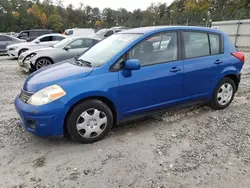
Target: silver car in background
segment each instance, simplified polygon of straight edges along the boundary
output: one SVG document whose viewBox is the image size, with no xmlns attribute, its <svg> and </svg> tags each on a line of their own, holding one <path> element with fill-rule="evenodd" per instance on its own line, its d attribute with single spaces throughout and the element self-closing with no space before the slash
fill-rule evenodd
<svg viewBox="0 0 250 188">
<path fill-rule="evenodd" d="M 9 45 L 20 43 L 26 43 L 26 41 L 25 40 L 19 39 L 15 37 L 8 35 L 6 35 L 0 34 L 0 53 L 6 53 L 7 51 L 6 47 Z"/>
<path fill-rule="evenodd" d="M 58 34 L 45 34 L 47 35 L 43 35 L 30 42 L 23 43 L 10 45 L 7 46 L 7 51 L 8 55 L 12 57 L 17 58 L 24 52 L 28 50 L 32 50 L 46 47 L 51 46 L 56 43 L 68 37 L 66 35 Z"/>
<path fill-rule="evenodd" d="M 72 37 L 65 39 L 50 47 L 27 51 L 21 54 L 18 60 L 18 63 L 21 69 L 26 72 L 29 72 L 37 70 L 43 67 L 69 59 L 71 59 L 81 54 L 88 49 L 96 44 L 100 41 L 100 39 L 91 37 Z"/>
</svg>

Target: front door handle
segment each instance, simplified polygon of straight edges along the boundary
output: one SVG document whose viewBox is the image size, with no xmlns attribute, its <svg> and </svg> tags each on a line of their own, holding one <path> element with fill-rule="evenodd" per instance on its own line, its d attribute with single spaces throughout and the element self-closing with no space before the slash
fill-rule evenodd
<svg viewBox="0 0 250 188">
<path fill-rule="evenodd" d="M 219 64 L 224 63 L 222 61 L 218 60 L 217 60 L 213 63 L 215 64 Z"/>
<path fill-rule="evenodd" d="M 181 68 L 175 67 L 174 67 L 170 69 L 170 72 L 177 72 L 181 70 Z"/>
</svg>

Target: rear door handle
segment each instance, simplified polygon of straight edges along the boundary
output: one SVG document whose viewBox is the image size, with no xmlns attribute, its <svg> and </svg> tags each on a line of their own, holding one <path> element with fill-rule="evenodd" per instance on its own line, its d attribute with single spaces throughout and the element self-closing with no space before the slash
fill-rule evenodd
<svg viewBox="0 0 250 188">
<path fill-rule="evenodd" d="M 175 67 L 174 67 L 170 69 L 170 72 L 177 72 L 181 70 L 181 68 Z"/>
<path fill-rule="evenodd" d="M 219 64 L 224 63 L 222 61 L 218 60 L 217 60 L 213 63 L 215 64 Z"/>
</svg>

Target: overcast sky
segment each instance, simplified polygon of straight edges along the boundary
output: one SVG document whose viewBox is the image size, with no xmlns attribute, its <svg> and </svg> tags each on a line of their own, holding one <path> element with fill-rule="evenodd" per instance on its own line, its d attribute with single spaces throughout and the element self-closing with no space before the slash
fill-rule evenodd
<svg viewBox="0 0 250 188">
<path fill-rule="evenodd" d="M 85 4 L 83 5 L 88 5 L 92 7 L 97 7 L 101 9 L 101 10 L 107 7 L 114 9 L 122 8 L 126 8 L 127 10 L 132 11 L 139 8 L 142 10 L 145 10 L 150 4 L 154 2 L 155 3 L 159 2 L 164 3 L 165 1 L 168 5 L 174 0 L 64 0 L 64 5 L 66 6 L 71 3 L 72 3 L 75 8 L 79 6 L 80 2 L 82 2 Z"/>
</svg>

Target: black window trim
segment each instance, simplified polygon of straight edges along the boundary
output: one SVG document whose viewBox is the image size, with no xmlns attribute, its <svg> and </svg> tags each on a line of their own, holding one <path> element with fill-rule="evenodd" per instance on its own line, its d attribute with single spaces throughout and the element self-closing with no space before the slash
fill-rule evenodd
<svg viewBox="0 0 250 188">
<path fill-rule="evenodd" d="M 172 62 L 180 61 L 182 56 L 182 52 L 183 50 L 181 48 L 181 35 L 180 30 L 176 29 L 174 30 L 170 30 L 158 32 L 150 35 L 140 41 L 134 45 L 130 48 L 124 53 L 110 66 L 109 71 L 112 72 L 118 72 L 124 69 L 123 68 L 123 67 L 116 69 L 114 67 L 120 60 L 124 55 L 125 57 L 125 62 L 128 58 L 128 54 L 131 50 L 132 49 L 136 46 L 140 44 L 146 40 L 156 35 L 158 35 L 166 33 L 171 33 L 175 32 L 177 35 L 177 59 L 172 61 L 162 62 L 151 64 L 142 66 L 140 67 L 154 66 L 152 65 L 164 64 Z"/>
<path fill-rule="evenodd" d="M 219 33 L 210 31 L 196 30 L 188 29 L 190 30 L 180 30 L 181 38 L 181 46 L 182 54 L 181 59 L 184 60 L 196 59 L 197 58 L 213 56 L 217 55 L 224 54 L 224 44 L 223 44 L 224 42 L 223 35 Z M 185 46 L 183 38 L 184 38 L 183 34 L 184 32 L 188 32 L 201 33 L 207 34 L 209 46 L 209 55 L 199 56 L 196 57 L 186 58 L 185 51 Z M 211 34 L 219 36 L 220 41 L 219 42 L 220 53 L 215 54 L 211 54 L 211 51 L 210 38 L 209 34 Z"/>
<path fill-rule="evenodd" d="M 222 34 L 214 33 L 210 32 L 209 34 L 208 32 L 209 38 L 209 42 L 211 42 L 210 39 L 210 35 L 215 35 L 219 36 L 219 53 L 215 54 L 211 54 L 211 55 L 215 55 L 224 54 L 224 40 Z"/>
</svg>

